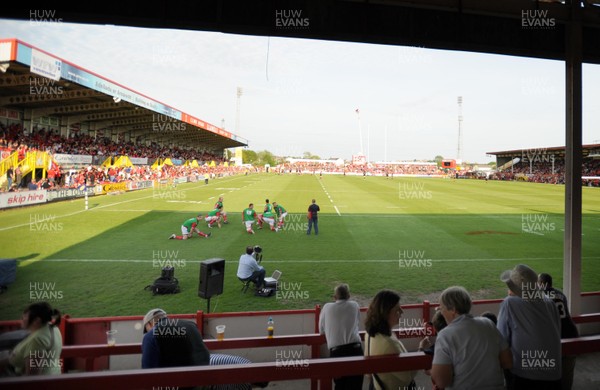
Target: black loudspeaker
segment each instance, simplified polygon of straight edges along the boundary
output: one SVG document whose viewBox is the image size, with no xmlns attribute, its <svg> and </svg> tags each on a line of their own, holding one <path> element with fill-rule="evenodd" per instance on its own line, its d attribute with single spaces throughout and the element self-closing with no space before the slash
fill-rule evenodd
<svg viewBox="0 0 600 390">
<path fill-rule="evenodd" d="M 210 298 L 214 295 L 218 295 L 223 293 L 225 259 L 214 258 L 203 261 L 200 264 L 199 284 L 198 291 L 198 296 L 205 299 Z"/>
</svg>

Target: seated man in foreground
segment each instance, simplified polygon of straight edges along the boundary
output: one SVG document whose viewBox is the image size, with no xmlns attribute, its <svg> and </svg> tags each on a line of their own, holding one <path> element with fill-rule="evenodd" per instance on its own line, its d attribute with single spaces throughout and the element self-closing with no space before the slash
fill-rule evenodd
<svg viewBox="0 0 600 390">
<path fill-rule="evenodd" d="M 264 286 L 264 280 L 266 272 L 264 267 L 260 266 L 256 260 L 252 255 L 254 252 L 254 248 L 251 246 L 247 246 L 245 254 L 241 255 L 238 267 L 237 276 L 240 280 L 245 281 L 249 280 L 253 282 L 258 290 Z"/>
</svg>

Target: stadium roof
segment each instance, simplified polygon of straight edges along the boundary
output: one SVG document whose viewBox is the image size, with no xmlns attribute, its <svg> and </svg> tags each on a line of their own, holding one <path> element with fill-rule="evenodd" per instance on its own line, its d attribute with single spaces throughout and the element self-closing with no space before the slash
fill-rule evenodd
<svg viewBox="0 0 600 390">
<path fill-rule="evenodd" d="M 126 140 L 152 141 L 164 145 L 172 145 L 201 149 L 216 150 L 247 145 L 247 140 L 209 123 L 103 77 L 58 57 L 16 39 L 0 39 L 0 107 L 25 112 L 25 120 L 44 118 L 44 123 L 54 124 L 48 118 L 61 118 L 53 127 L 77 131 L 82 126 L 86 126 L 93 131 L 99 131 L 105 136 L 123 134 Z"/>
<path fill-rule="evenodd" d="M 493 152 L 487 152 L 488 155 L 494 155 L 498 157 L 517 156 L 521 156 L 525 154 L 534 152 L 538 154 L 552 154 L 557 155 L 564 156 L 566 151 L 564 145 L 559 147 L 547 147 L 529 148 L 525 148 L 513 150 Z M 587 145 L 582 145 L 583 157 L 587 157 L 591 155 L 596 155 L 600 154 L 600 144 L 591 144 Z"/>
<path fill-rule="evenodd" d="M 54 22 L 104 24 L 154 28 L 198 30 L 264 36 L 276 36 L 399 45 L 448 50 L 458 50 L 560 60 L 566 59 L 566 29 L 575 20 L 580 20 L 582 25 L 582 41 L 581 54 L 583 62 L 600 64 L 600 0 L 580 0 L 579 15 L 574 14 L 569 0 L 335 0 L 262 0 L 250 1 L 208 0 L 198 1 L 164 0 L 147 3 L 104 0 L 100 8 L 96 2 L 76 2 L 61 9 L 47 6 L 45 10 L 34 10 L 23 4 L 0 8 L 0 17 L 38 22 Z"/>
</svg>

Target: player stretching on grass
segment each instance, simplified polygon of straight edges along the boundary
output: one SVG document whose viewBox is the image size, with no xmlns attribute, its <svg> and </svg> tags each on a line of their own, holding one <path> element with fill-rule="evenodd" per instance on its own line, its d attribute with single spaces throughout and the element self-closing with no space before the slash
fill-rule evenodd
<svg viewBox="0 0 600 390">
<path fill-rule="evenodd" d="M 227 218 L 227 214 L 225 210 L 224 211 L 223 201 L 223 197 L 221 196 L 216 203 L 214 208 L 219 210 L 220 213 L 222 217 L 223 223 L 226 224 L 228 223 Z"/>
<path fill-rule="evenodd" d="M 266 221 L 270 226 L 271 231 L 276 231 L 275 228 L 275 221 L 276 215 L 273 209 L 273 205 L 269 203 L 269 199 L 264 200 L 266 203 L 264 209 L 264 213 L 258 216 L 259 218 L 258 222 L 259 226 L 259 229 L 262 229 L 262 224 Z"/>
<path fill-rule="evenodd" d="M 197 217 L 191 218 L 185 221 L 181 227 L 182 235 L 178 237 L 176 234 L 172 234 L 169 239 L 185 240 L 192 237 L 194 232 L 198 233 L 198 237 L 199 236 L 207 238 L 211 236 L 211 233 L 206 234 L 201 231 L 196 227 L 198 223 L 202 217 L 202 215 L 198 215 Z"/>
<path fill-rule="evenodd" d="M 283 228 L 284 222 L 285 222 L 284 218 L 287 216 L 287 212 L 284 207 L 280 205 L 276 202 L 273 202 L 273 206 L 278 220 L 277 228 L 276 229 L 277 231 Z"/>
<path fill-rule="evenodd" d="M 210 211 L 204 219 L 208 224 L 208 228 L 212 228 L 213 223 L 217 223 L 218 227 L 221 228 L 221 222 L 222 217 L 220 212 L 219 209 L 215 208 L 214 210 Z"/>
<path fill-rule="evenodd" d="M 256 212 L 253 208 L 253 203 L 250 203 L 248 207 L 249 208 L 244 209 L 242 213 L 242 222 L 245 224 L 246 230 L 249 234 L 255 234 L 255 233 L 252 228 L 252 226 L 257 218 L 258 217 Z"/>
</svg>

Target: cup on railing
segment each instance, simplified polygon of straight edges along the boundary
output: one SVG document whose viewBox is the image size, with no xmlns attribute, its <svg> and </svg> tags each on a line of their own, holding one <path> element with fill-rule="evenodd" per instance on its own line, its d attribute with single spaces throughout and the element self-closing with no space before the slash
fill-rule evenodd
<svg viewBox="0 0 600 390">
<path fill-rule="evenodd" d="M 107 338 L 107 342 L 108 346 L 114 346 L 116 343 L 116 337 L 117 331 L 115 330 L 110 330 L 106 332 Z"/>
<path fill-rule="evenodd" d="M 217 340 L 220 341 L 224 340 L 225 328 L 227 327 L 224 325 L 218 325 L 217 327 L 216 325 L 217 336 Z"/>
</svg>

